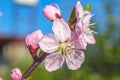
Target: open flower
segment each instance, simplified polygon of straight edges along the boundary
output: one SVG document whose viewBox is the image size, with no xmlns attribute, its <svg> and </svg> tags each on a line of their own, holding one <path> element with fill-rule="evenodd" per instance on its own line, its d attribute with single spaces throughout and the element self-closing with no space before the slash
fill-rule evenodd
<svg viewBox="0 0 120 80">
<path fill-rule="evenodd" d="M 79 48 L 83 49 L 86 49 L 87 43 L 90 44 L 95 44 L 95 41 L 94 36 L 92 32 L 95 32 L 91 30 L 90 27 L 90 20 L 93 15 L 88 11 L 84 11 L 84 10 L 79 0 L 76 4 L 76 8 L 75 6 L 76 10 L 76 14 L 77 22 L 75 27 L 75 31 L 71 34 L 74 35 L 75 35 L 79 38 L 77 39 L 76 40 L 75 45 L 81 44 L 85 44 L 81 47 Z"/>
<path fill-rule="evenodd" d="M 39 47 L 39 42 L 43 36 L 42 32 L 39 30 L 36 31 L 31 34 L 27 35 L 26 40 L 26 44 L 29 49 L 31 53 L 31 54 L 35 54 L 37 50 Z"/>
<path fill-rule="evenodd" d="M 82 26 L 86 27 L 90 26 L 90 22 L 91 18 L 93 15 L 88 11 L 84 11 L 84 10 L 79 0 L 76 4 L 75 9 L 76 7 L 76 14 L 77 22 L 82 21 L 79 23 L 82 23 Z"/>
<path fill-rule="evenodd" d="M 57 18 L 61 18 L 61 12 L 57 4 L 50 4 L 52 5 L 47 5 L 43 10 L 43 15 L 44 13 L 45 17 L 51 21 L 55 20 Z"/>
<path fill-rule="evenodd" d="M 47 53 L 49 53 L 51 54 L 47 56 L 45 60 L 45 68 L 49 71 L 54 71 L 62 67 L 62 65 L 66 62 L 69 69 L 74 70 L 78 69 L 78 67 L 79 69 L 84 60 L 84 52 L 78 49 L 72 44 L 74 42 L 74 38 L 72 41 L 71 38 L 71 32 L 67 23 L 62 19 L 55 19 L 53 22 L 53 27 L 52 27 L 54 34 L 55 35 L 51 34 L 48 34 L 43 37 L 39 43 L 40 46 L 43 51 Z"/>
<path fill-rule="evenodd" d="M 16 68 L 12 70 L 11 73 L 11 79 L 14 80 L 21 80 L 22 78 L 22 74 L 19 68 Z"/>
</svg>

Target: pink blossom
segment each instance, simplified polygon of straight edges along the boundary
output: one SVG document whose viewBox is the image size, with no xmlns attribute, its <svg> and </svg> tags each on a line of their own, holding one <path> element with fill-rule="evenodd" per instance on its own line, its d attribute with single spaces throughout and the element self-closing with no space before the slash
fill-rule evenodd
<svg viewBox="0 0 120 80">
<path fill-rule="evenodd" d="M 57 4 L 50 4 L 52 5 L 47 5 L 43 10 L 43 15 L 44 13 L 45 17 L 51 21 L 55 20 L 57 18 L 61 18 L 61 12 Z"/>
<path fill-rule="evenodd" d="M 71 37 L 72 45 L 73 43 L 76 48 L 77 46 L 77 49 L 86 49 L 87 43 L 84 39 L 84 37 L 76 32 L 77 31 L 73 31 L 71 35 Z"/>
<path fill-rule="evenodd" d="M 41 39 L 43 36 L 42 32 L 39 30 L 36 31 L 31 34 L 27 35 L 26 40 L 26 44 L 32 54 L 34 54 L 37 50 L 39 48 L 39 44 L 38 43 Z"/>
<path fill-rule="evenodd" d="M 92 32 L 93 32 L 90 28 L 90 20 L 93 15 L 88 11 L 84 11 L 84 10 L 80 2 L 79 0 L 76 4 L 76 14 L 77 22 L 75 27 L 75 31 L 71 34 L 74 35 L 75 35 L 79 38 L 75 40 L 77 41 L 73 43 L 76 43 L 74 45 L 82 44 L 83 45 L 78 48 L 85 49 L 86 49 L 87 43 L 90 44 L 95 44 L 95 41 L 94 36 Z"/>
<path fill-rule="evenodd" d="M 62 67 L 64 63 L 66 63 L 69 69 L 74 70 L 78 69 L 78 67 L 79 69 L 84 60 L 84 52 L 79 49 L 76 48 L 78 47 L 73 45 L 75 44 L 71 44 L 75 41 L 71 39 L 71 31 L 67 23 L 62 19 L 55 19 L 53 22 L 53 27 L 52 27 L 54 34 L 55 35 L 51 34 L 48 34 L 43 37 L 39 43 L 40 46 L 43 51 L 47 53 L 49 53 L 51 54 L 47 56 L 45 60 L 45 67 L 48 71 L 52 72 L 50 71 L 54 71 Z"/>
<path fill-rule="evenodd" d="M 16 68 L 12 70 L 11 73 L 11 79 L 14 80 L 21 80 L 22 76 L 22 74 L 19 68 Z"/>
</svg>

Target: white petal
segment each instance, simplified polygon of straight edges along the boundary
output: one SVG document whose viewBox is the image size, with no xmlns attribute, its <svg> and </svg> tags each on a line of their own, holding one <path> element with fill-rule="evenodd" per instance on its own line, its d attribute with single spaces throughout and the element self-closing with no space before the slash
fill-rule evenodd
<svg viewBox="0 0 120 80">
<path fill-rule="evenodd" d="M 53 23 L 53 27 L 52 28 L 54 33 L 58 38 L 61 42 L 63 42 L 68 39 L 70 38 L 71 32 L 69 27 L 67 23 L 62 19 L 55 19 Z"/>
<path fill-rule="evenodd" d="M 40 40 L 39 45 L 40 47 L 44 52 L 51 53 L 57 50 L 59 43 L 58 39 L 55 38 L 57 37 L 53 36 L 55 35 L 50 34 L 46 35 Z"/>
<path fill-rule="evenodd" d="M 80 50 L 75 50 L 74 52 L 66 55 L 66 61 L 68 68 L 72 70 L 76 70 L 76 69 L 80 68 L 81 64 L 83 63 L 85 58 L 84 54 L 85 53 Z"/>
<path fill-rule="evenodd" d="M 84 14 L 83 21 L 83 25 L 84 27 L 88 27 L 90 24 L 91 17 L 93 16 L 89 11 L 85 11 Z"/>
<path fill-rule="evenodd" d="M 57 53 L 53 53 L 49 55 L 45 58 L 45 66 L 46 70 L 50 71 L 48 72 L 54 71 L 62 67 L 62 66 L 64 62 L 64 58 L 61 54 Z"/>
</svg>

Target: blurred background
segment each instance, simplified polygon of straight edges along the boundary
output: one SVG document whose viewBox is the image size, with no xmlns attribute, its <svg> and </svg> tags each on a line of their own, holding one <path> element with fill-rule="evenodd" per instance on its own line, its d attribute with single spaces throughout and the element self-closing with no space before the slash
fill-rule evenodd
<svg viewBox="0 0 120 80">
<path fill-rule="evenodd" d="M 95 26 L 94 30 L 99 33 L 95 35 L 96 40 L 96 44 L 94 45 L 89 45 L 86 51 L 85 52 L 86 57 L 85 61 L 82 65 L 81 68 L 75 71 L 68 70 L 66 66 L 59 70 L 51 73 L 46 71 L 44 68 L 44 64 L 42 63 L 29 77 L 33 76 L 31 80 L 48 80 L 46 79 L 53 80 L 120 80 L 120 0 L 80 0 L 83 5 L 84 6 L 88 4 L 92 4 L 93 6 L 92 10 L 90 11 L 94 14 L 95 14 L 91 21 L 96 23 L 96 28 Z M 73 8 L 76 3 L 77 0 L 0 0 L 0 77 L 4 80 L 10 80 L 10 73 L 13 68 L 18 67 L 21 69 L 22 73 L 24 73 L 27 68 L 31 65 L 32 61 L 31 55 L 30 55 L 28 50 L 25 45 L 25 36 L 38 29 L 42 30 L 44 34 L 48 33 L 52 33 L 51 26 L 52 28 L 52 23 L 48 20 L 46 19 L 42 13 L 42 9 L 46 6 L 45 5 L 53 3 L 57 3 L 61 9 L 63 18 L 67 21 Z"/>
</svg>

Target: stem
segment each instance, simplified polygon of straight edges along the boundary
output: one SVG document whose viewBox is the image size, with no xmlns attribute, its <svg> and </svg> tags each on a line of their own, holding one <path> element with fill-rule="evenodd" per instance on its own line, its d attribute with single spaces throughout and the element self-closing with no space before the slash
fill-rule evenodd
<svg viewBox="0 0 120 80">
<path fill-rule="evenodd" d="M 31 54 L 31 55 L 33 59 L 33 60 L 37 59 L 37 55 L 35 54 Z"/>
<path fill-rule="evenodd" d="M 22 80 L 23 80 L 34 70 L 35 70 L 38 65 L 43 61 L 48 54 L 46 53 L 42 53 L 44 54 L 40 54 L 36 60 L 34 60 L 32 64 L 24 74 L 23 73 Z"/>
</svg>

